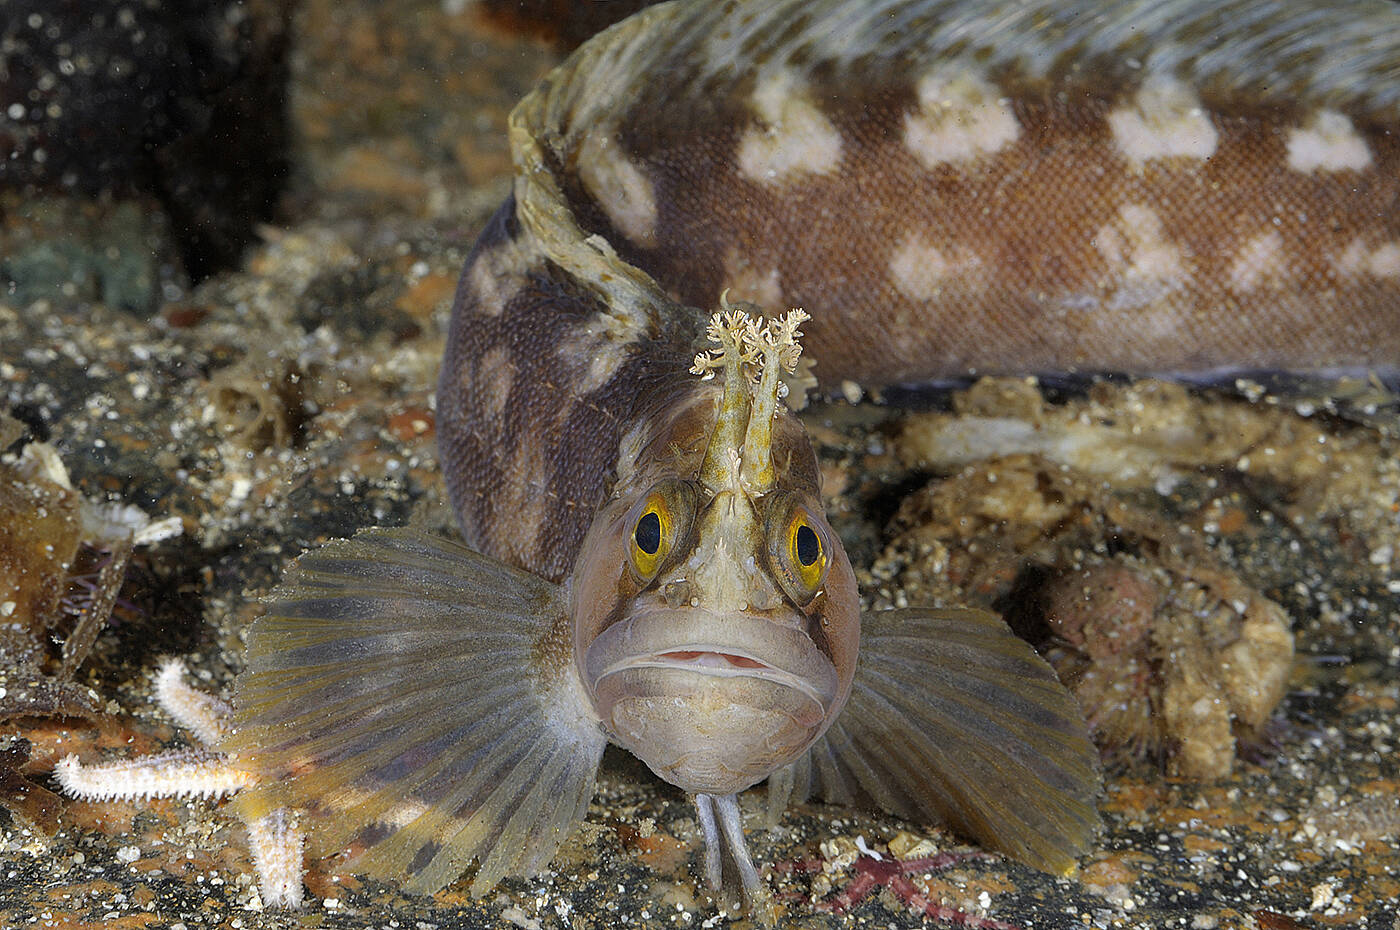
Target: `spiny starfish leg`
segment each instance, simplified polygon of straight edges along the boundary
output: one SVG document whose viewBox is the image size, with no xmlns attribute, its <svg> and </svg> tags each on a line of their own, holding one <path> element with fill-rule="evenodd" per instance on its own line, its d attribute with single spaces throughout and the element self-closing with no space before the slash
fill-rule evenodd
<svg viewBox="0 0 1400 930">
<path fill-rule="evenodd" d="M 137 800 L 160 797 L 189 798 L 214 798 L 230 796 L 256 782 L 256 775 L 240 764 L 236 757 L 207 748 L 217 745 L 231 730 L 232 710 L 226 702 L 186 685 L 183 663 L 175 659 L 164 661 L 156 678 L 155 694 L 162 708 L 204 745 L 200 748 L 173 750 L 141 758 L 86 765 L 71 754 L 58 762 L 54 772 L 66 795 L 83 800 Z M 278 809 L 265 816 L 246 822 L 251 852 L 258 872 L 260 895 L 265 906 L 296 908 L 302 903 L 302 864 L 304 837 L 291 812 Z"/>
<path fill-rule="evenodd" d="M 231 795 L 254 781 L 252 775 L 230 763 L 224 755 L 200 749 L 185 749 L 164 752 L 141 758 L 86 765 L 70 754 L 55 765 L 55 774 L 66 793 L 75 798 L 98 801 L 135 800 L 163 797 L 194 797 L 207 799 Z"/>
<path fill-rule="evenodd" d="M 260 892 L 265 903 L 272 906 L 297 908 L 302 902 L 302 888 L 304 837 L 295 820 L 286 809 L 278 809 L 264 817 L 246 821 L 250 847 L 258 873 Z"/>
<path fill-rule="evenodd" d="M 155 680 L 155 695 L 160 706 L 181 726 L 191 732 L 200 743 L 211 748 L 220 744 L 232 730 L 233 709 L 228 703 L 215 696 L 191 687 L 186 683 L 184 664 L 179 658 L 163 659 Z"/>
</svg>

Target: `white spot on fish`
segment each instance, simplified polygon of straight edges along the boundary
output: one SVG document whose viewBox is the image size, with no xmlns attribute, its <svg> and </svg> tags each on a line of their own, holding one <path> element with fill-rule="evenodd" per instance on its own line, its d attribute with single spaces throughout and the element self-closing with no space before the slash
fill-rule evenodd
<svg viewBox="0 0 1400 930">
<path fill-rule="evenodd" d="M 1228 274 L 1229 285 L 1235 292 L 1246 292 L 1254 290 L 1262 285 L 1282 278 L 1287 269 L 1285 259 L 1283 238 L 1276 230 L 1270 230 L 1252 238 L 1240 249 L 1230 267 Z"/>
<path fill-rule="evenodd" d="M 1145 306 L 1184 285 L 1184 268 L 1180 248 L 1167 240 L 1162 220 L 1155 210 L 1140 204 L 1125 204 L 1120 210 L 1117 218 L 1099 229 L 1092 243 L 1108 265 L 1108 279 L 1104 284 L 1112 293 L 1106 304 L 1111 309 L 1125 309 Z"/>
<path fill-rule="evenodd" d="M 1179 80 L 1165 75 L 1155 74 L 1148 77 L 1137 92 L 1131 105 L 1110 112 L 1107 118 L 1115 146 L 1130 161 L 1140 165 L 1148 160 L 1173 157 L 1208 159 L 1216 152 L 1218 133 L 1194 92 Z"/>
<path fill-rule="evenodd" d="M 924 301 L 935 299 L 943 293 L 945 287 L 952 283 L 966 283 L 965 279 L 982 267 L 981 259 L 969 248 L 956 246 L 950 249 L 940 249 L 918 235 L 904 238 L 894 251 L 889 264 L 890 276 L 896 289 L 911 300 Z"/>
<path fill-rule="evenodd" d="M 471 286 L 478 299 L 476 306 L 478 314 L 490 317 L 499 316 L 516 292 L 525 275 L 539 260 L 539 253 L 532 239 L 525 240 L 515 239 L 501 243 L 479 255 L 469 271 Z"/>
<path fill-rule="evenodd" d="M 504 485 L 497 490 L 499 501 L 512 515 L 511 519 L 502 522 L 497 530 L 504 538 L 500 540 L 502 550 L 527 558 L 537 555 L 537 545 L 547 526 L 553 526 L 550 520 L 551 508 L 560 495 L 551 491 L 554 462 L 546 448 L 547 443 L 526 441 L 519 443 L 514 460 L 503 473 Z M 561 421 L 567 416 L 568 410 L 561 407 L 554 415 Z"/>
<path fill-rule="evenodd" d="M 779 310 L 783 305 L 780 271 L 775 267 L 760 268 L 750 264 L 748 258 L 738 248 L 731 248 L 725 256 L 724 265 L 725 271 L 722 288 L 727 289 L 731 300 L 745 301 L 770 310 Z"/>
<path fill-rule="evenodd" d="M 1400 243 L 1391 242 L 1382 245 L 1373 250 L 1369 258 L 1368 267 L 1371 273 L 1378 277 L 1400 277 Z"/>
<path fill-rule="evenodd" d="M 482 355 L 473 377 L 473 391 L 480 400 L 480 407 L 491 419 L 499 419 L 506 409 L 514 380 L 515 367 L 506 348 L 499 346 L 491 349 Z"/>
<path fill-rule="evenodd" d="M 981 77 L 961 69 L 944 68 L 923 76 L 918 84 L 919 109 L 904 118 L 904 143 L 925 168 L 932 170 L 939 165 L 964 162 L 995 153 L 1014 143 L 1020 135 L 1019 124 L 1007 98 L 999 95 L 997 89 Z"/>
<path fill-rule="evenodd" d="M 1400 243 L 1389 242 L 1373 247 L 1360 238 L 1352 241 L 1336 261 L 1336 266 L 1340 272 L 1350 276 L 1367 275 L 1386 278 L 1391 277 L 1400 277 Z"/>
<path fill-rule="evenodd" d="M 842 145 L 839 132 L 827 117 L 823 115 L 795 76 L 785 69 L 760 80 L 750 101 L 760 124 L 747 129 L 740 140 L 738 158 L 739 171 L 745 178 L 764 184 L 778 184 L 802 174 L 827 174 L 835 171 L 841 159 Z"/>
<path fill-rule="evenodd" d="M 629 347 L 636 337 L 619 340 L 605 327 L 598 326 L 596 321 L 590 320 L 582 324 L 560 342 L 557 354 L 562 361 L 577 373 L 569 379 L 571 393 L 580 396 L 588 395 L 611 382 L 631 354 Z"/>
<path fill-rule="evenodd" d="M 1345 115 L 1333 110 L 1319 110 L 1303 127 L 1290 129 L 1287 138 L 1287 161 L 1290 168 L 1298 172 L 1360 170 L 1371 165 L 1372 157 L 1368 146 Z"/>
<path fill-rule="evenodd" d="M 594 130 L 586 133 L 579 150 L 578 173 L 584 186 L 608 216 L 613 225 L 633 242 L 642 245 L 652 245 L 655 241 L 657 210 L 653 185 L 644 172 L 621 152 L 615 132 Z"/>
</svg>

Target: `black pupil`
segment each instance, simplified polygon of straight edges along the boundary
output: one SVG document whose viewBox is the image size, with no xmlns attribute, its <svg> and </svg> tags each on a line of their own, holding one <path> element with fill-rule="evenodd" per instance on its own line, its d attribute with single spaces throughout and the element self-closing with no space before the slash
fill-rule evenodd
<svg viewBox="0 0 1400 930">
<path fill-rule="evenodd" d="M 819 558 L 821 549 L 820 542 L 815 532 L 809 525 L 804 524 L 798 528 L 796 535 L 796 554 L 799 562 L 805 567 L 811 567 Z"/>
<path fill-rule="evenodd" d="M 640 519 L 636 527 L 634 535 L 637 546 L 640 550 L 649 555 L 656 555 L 661 543 L 661 527 L 659 517 L 656 511 L 648 511 Z"/>
</svg>

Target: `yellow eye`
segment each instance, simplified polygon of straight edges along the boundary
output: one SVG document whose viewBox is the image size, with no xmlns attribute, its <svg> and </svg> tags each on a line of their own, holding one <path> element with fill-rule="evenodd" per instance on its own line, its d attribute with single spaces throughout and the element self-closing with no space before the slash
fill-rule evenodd
<svg viewBox="0 0 1400 930">
<path fill-rule="evenodd" d="M 830 565 L 833 545 L 829 529 L 824 520 L 810 510 L 794 494 L 780 494 L 774 499 L 768 520 L 770 566 L 781 587 L 798 604 L 804 606 L 814 598 L 820 589 Z"/>
<path fill-rule="evenodd" d="M 695 491 L 690 485 L 678 480 L 669 480 L 654 486 L 634 507 L 628 518 L 628 551 L 631 570 L 637 581 L 642 584 L 648 583 L 668 564 L 678 545 L 688 537 L 695 513 Z"/>
</svg>

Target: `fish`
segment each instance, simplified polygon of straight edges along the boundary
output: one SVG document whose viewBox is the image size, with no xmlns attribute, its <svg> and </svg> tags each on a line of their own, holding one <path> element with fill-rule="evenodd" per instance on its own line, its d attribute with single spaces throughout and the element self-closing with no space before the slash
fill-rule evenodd
<svg viewBox="0 0 1400 930">
<path fill-rule="evenodd" d="M 233 808 L 285 853 L 277 901 L 299 899 L 300 837 L 319 855 L 355 849 L 353 868 L 431 895 L 476 865 L 471 892 L 542 870 L 587 810 L 604 746 L 615 742 L 695 800 L 706 882 L 765 914 L 765 890 L 744 838 L 738 794 L 767 778 L 772 811 L 812 796 L 941 824 L 1035 868 L 1066 875 L 1094 841 L 1101 773 L 1080 712 L 1047 665 L 996 616 L 972 610 L 861 611 L 851 563 L 823 511 L 814 448 L 794 410 L 809 394 L 873 394 L 904 384 L 1004 372 L 1117 372 L 1191 377 L 1263 370 L 1395 374 L 1400 368 L 1400 12 L 1383 2 L 848 0 L 712 3 L 684 0 L 644 10 L 587 42 L 512 111 L 513 190 L 472 249 L 455 296 L 437 397 L 440 462 L 465 545 L 412 529 L 369 529 L 301 556 L 249 630 L 247 660 L 216 741 L 224 763 L 250 774 L 237 786 Z"/>
<path fill-rule="evenodd" d="M 618 482 L 593 519 L 572 571 L 559 583 L 415 529 L 371 529 L 301 556 L 248 634 L 247 669 L 235 682 L 233 732 L 220 746 L 259 775 L 233 801 L 249 824 L 292 810 L 315 812 L 312 850 L 360 849 L 352 868 L 402 881 L 409 892 L 434 893 L 478 861 L 471 891 L 482 895 L 506 876 L 542 870 L 588 807 L 603 748 L 614 742 L 693 797 L 705 844 L 703 871 L 710 886 L 764 915 L 768 896 L 744 838 L 738 794 L 778 772 L 789 796 L 817 789 L 955 826 L 1033 866 L 1060 873 L 1071 870 L 1098 830 L 1099 765 L 1081 711 L 1047 664 L 994 615 L 974 610 L 901 610 L 863 619 L 852 566 L 820 503 L 817 463 L 804 427 L 779 398 L 800 356 L 801 310 L 769 320 L 724 303 L 705 328 L 715 348 L 699 351 L 674 395 L 625 440 Z"/>
</svg>

